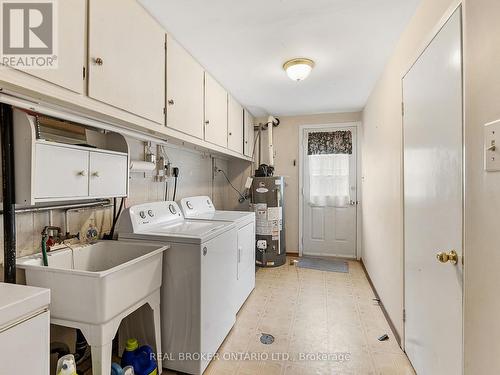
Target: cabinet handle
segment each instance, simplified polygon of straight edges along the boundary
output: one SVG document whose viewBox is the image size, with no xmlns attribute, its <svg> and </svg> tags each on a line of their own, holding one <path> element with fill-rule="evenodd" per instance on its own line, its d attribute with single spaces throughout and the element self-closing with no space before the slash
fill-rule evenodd
<svg viewBox="0 0 500 375">
<path fill-rule="evenodd" d="M 103 59 L 99 57 L 98 57 L 94 59 L 94 63 L 99 66 L 102 66 L 103 64 Z"/>
<path fill-rule="evenodd" d="M 232 133 L 230 131 L 229 136 L 232 136 Z"/>
<path fill-rule="evenodd" d="M 207 247 L 203 247 L 203 254 L 205 257 L 208 251 Z"/>
<path fill-rule="evenodd" d="M 95 172 L 94 173 L 93 171 L 92 176 L 97 177 L 101 176 L 100 175 L 98 171 Z"/>
<path fill-rule="evenodd" d="M 173 99 L 169 99 L 168 102 L 169 105 L 174 105 L 174 100 Z"/>
<path fill-rule="evenodd" d="M 207 125 L 209 125 L 209 120 L 206 120 L 205 123 Z"/>
<path fill-rule="evenodd" d="M 83 171 L 80 171 L 76 174 L 79 176 L 86 176 L 86 171 L 82 170 Z"/>
</svg>

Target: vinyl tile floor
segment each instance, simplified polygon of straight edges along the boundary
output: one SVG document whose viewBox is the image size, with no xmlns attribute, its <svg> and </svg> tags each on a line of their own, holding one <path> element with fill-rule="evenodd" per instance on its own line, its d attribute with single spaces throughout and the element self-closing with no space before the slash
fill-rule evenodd
<svg viewBox="0 0 500 375">
<path fill-rule="evenodd" d="M 252 375 L 256 374 L 269 375 L 345 374 L 368 375 L 372 374 L 393 375 L 415 374 L 406 356 L 398 345 L 371 288 L 361 264 L 355 261 L 349 261 L 349 273 L 329 272 L 300 268 L 287 262 L 285 266 L 274 268 L 259 269 L 256 274 L 256 287 L 239 312 L 236 323 L 219 350 L 219 359 L 212 361 L 204 375 Z M 263 333 L 273 335 L 275 340 L 271 345 L 262 344 L 260 338 Z M 390 337 L 386 342 L 377 340 L 384 333 Z M 177 374 L 165 370 L 162 375 Z"/>
</svg>

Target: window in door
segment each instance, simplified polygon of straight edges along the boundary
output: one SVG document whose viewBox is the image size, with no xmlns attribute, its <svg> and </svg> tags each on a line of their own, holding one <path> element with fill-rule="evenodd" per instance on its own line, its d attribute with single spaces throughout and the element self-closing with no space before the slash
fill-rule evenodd
<svg viewBox="0 0 500 375">
<path fill-rule="evenodd" d="M 311 205 L 316 206 L 346 207 L 350 201 L 350 155 L 352 155 L 352 132 L 348 130 L 338 130 L 336 131 L 323 131 L 311 132 L 308 134 L 307 149 L 309 184 L 309 201 Z"/>
</svg>

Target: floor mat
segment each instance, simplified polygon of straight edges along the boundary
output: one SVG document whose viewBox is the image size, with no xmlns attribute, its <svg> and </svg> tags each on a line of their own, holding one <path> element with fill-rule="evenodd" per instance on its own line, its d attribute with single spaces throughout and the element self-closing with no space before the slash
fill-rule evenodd
<svg viewBox="0 0 500 375">
<path fill-rule="evenodd" d="M 316 258 L 308 257 L 299 258 L 298 267 L 318 270 L 323 271 L 332 272 L 349 273 L 349 265 L 347 261 L 335 259 Z"/>
</svg>

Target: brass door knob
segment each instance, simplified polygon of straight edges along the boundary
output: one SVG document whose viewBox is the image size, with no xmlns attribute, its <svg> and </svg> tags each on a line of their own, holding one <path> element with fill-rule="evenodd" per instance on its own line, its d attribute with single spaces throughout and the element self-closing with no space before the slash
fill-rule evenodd
<svg viewBox="0 0 500 375">
<path fill-rule="evenodd" d="M 451 251 L 447 253 L 445 252 L 440 252 L 436 254 L 436 257 L 440 263 L 445 263 L 449 262 L 453 264 L 457 264 L 458 262 L 458 255 L 456 251 L 455 250 L 451 250 Z"/>
</svg>

